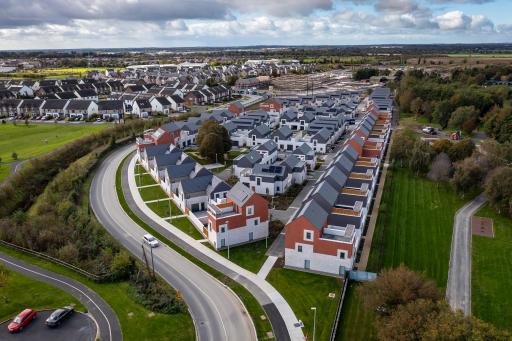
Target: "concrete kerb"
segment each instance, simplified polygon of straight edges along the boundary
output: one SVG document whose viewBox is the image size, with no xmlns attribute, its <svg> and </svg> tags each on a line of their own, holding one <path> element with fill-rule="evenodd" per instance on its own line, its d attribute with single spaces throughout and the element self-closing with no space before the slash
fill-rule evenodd
<svg viewBox="0 0 512 341">
<path fill-rule="evenodd" d="M 145 205 L 136 186 L 135 179 L 134 167 L 136 159 L 136 154 L 131 159 L 128 168 L 128 182 L 130 191 L 136 204 L 143 213 L 178 238 L 207 257 L 225 267 L 234 273 L 232 278 L 250 290 L 238 277 L 244 277 L 248 282 L 262 290 L 270 300 L 270 303 L 274 303 L 285 323 L 289 334 L 292 340 L 304 340 L 304 335 L 301 328 L 294 327 L 298 320 L 290 306 L 279 292 L 271 285 L 266 281 L 260 278 L 255 274 L 241 267 L 230 261 L 191 237 L 187 234 L 157 215 Z"/>
</svg>

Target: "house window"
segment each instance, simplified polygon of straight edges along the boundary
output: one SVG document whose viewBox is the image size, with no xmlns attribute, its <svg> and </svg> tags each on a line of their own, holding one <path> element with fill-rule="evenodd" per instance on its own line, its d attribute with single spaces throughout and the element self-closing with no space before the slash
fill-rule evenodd
<svg viewBox="0 0 512 341">
<path fill-rule="evenodd" d="M 313 232 L 311 231 L 304 231 L 304 239 L 308 241 L 312 241 L 313 239 Z"/>
<path fill-rule="evenodd" d="M 259 225 L 259 219 L 257 218 L 255 219 L 254 220 L 254 225 L 257 226 Z"/>
<path fill-rule="evenodd" d="M 297 250 L 298 252 L 302 252 L 302 245 L 298 245 Z"/>
<path fill-rule="evenodd" d="M 340 251 L 340 256 L 339 254 L 340 259 L 346 259 L 346 253 L 344 251 Z"/>
<path fill-rule="evenodd" d="M 225 231 L 225 227 L 222 227 L 221 229 L 221 233 L 224 233 Z"/>
<path fill-rule="evenodd" d="M 246 215 L 248 216 L 252 216 L 254 213 L 254 206 L 247 206 L 246 209 Z"/>
</svg>

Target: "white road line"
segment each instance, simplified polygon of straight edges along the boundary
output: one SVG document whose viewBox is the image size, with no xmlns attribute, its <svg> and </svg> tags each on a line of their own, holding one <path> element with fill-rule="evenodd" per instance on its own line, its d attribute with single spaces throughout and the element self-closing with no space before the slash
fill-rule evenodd
<svg viewBox="0 0 512 341">
<path fill-rule="evenodd" d="M 49 276 L 45 274 L 26 268 L 3 258 L 0 255 L 0 259 L 4 262 L 12 265 L 13 266 L 23 269 L 27 271 L 38 275 L 44 277 L 48 278 L 55 281 L 59 282 L 72 288 L 78 291 L 91 301 L 101 313 L 104 317 L 107 323 L 109 330 L 109 339 L 112 340 L 112 332 L 110 323 L 106 315 L 96 303 L 84 292 L 80 289 L 72 285 L 57 278 Z"/>
</svg>

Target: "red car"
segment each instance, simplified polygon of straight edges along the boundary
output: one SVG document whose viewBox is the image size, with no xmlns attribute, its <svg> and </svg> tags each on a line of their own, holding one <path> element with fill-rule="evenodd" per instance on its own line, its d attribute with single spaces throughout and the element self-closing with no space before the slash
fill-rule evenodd
<svg viewBox="0 0 512 341">
<path fill-rule="evenodd" d="M 36 316 L 36 311 L 32 309 L 25 309 L 15 317 L 13 321 L 8 325 L 8 330 L 12 333 L 20 331 L 30 323 Z"/>
</svg>

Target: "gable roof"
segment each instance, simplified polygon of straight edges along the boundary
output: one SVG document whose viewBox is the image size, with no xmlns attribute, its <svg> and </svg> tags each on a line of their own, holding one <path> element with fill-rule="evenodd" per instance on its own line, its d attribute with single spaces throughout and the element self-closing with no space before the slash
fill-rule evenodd
<svg viewBox="0 0 512 341">
<path fill-rule="evenodd" d="M 241 207 L 245 205 L 245 204 L 250 198 L 254 194 L 250 189 L 240 182 L 238 182 L 232 187 L 228 193 L 228 196 L 237 206 Z"/>
</svg>

